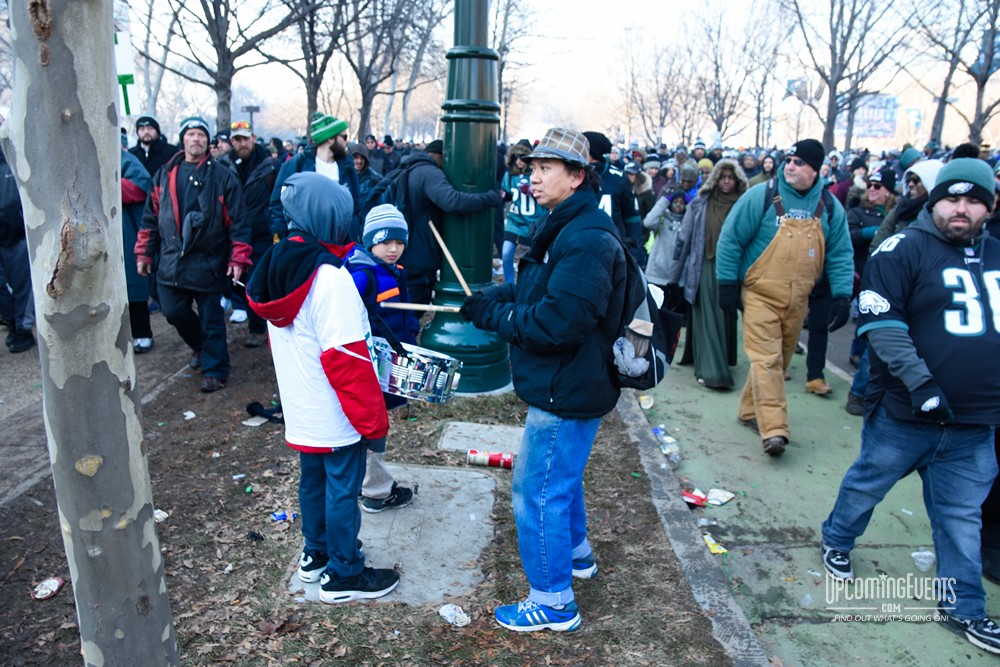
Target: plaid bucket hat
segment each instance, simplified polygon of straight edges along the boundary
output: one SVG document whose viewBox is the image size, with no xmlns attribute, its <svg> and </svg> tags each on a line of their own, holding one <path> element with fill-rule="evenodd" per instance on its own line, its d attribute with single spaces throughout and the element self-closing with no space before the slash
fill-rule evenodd
<svg viewBox="0 0 1000 667">
<path fill-rule="evenodd" d="M 589 141 L 582 133 L 565 128 L 556 127 L 548 130 L 533 152 L 523 158 L 525 162 L 538 158 L 558 159 L 573 164 L 586 167 L 588 165 Z"/>
</svg>

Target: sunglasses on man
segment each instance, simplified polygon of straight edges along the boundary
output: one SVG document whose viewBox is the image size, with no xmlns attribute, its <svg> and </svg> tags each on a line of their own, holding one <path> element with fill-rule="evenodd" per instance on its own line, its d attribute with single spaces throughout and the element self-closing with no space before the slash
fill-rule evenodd
<svg viewBox="0 0 1000 667">
<path fill-rule="evenodd" d="M 806 165 L 806 162 L 800 158 L 796 157 L 787 157 L 784 162 L 787 164 L 791 163 L 798 167 L 802 167 L 802 166 Z"/>
</svg>

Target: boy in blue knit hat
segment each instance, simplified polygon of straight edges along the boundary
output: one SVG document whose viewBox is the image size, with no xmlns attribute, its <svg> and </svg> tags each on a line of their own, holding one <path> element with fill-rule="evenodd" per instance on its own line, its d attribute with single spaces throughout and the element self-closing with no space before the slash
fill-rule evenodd
<svg viewBox="0 0 1000 667">
<path fill-rule="evenodd" d="M 388 337 L 383 326 L 402 343 L 415 344 L 419 323 L 412 311 L 380 308 L 379 304 L 386 302 L 409 302 L 406 275 L 402 265 L 398 263 L 408 241 L 408 227 L 402 213 L 390 203 L 373 207 L 366 217 L 362 237 L 364 248 L 356 245 L 347 259 L 347 266 L 369 313 L 377 314 L 380 318 L 371 318 L 373 336 Z M 366 472 L 362 487 L 361 508 L 366 512 L 375 513 L 407 506 L 412 500 L 413 490 L 397 485 L 384 463 L 384 454 L 368 450 Z M 406 399 L 393 394 L 382 393 L 388 410 L 406 404 Z"/>
</svg>

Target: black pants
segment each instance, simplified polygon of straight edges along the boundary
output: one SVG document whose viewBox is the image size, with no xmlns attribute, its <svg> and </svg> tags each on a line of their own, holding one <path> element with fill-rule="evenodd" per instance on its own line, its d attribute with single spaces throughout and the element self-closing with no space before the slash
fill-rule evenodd
<svg viewBox="0 0 1000 667">
<path fill-rule="evenodd" d="M 808 333 L 806 365 L 807 369 L 807 380 L 824 379 L 824 370 L 829 337 L 828 326 L 832 296 L 828 280 L 825 272 L 809 297 L 808 305 L 809 311 L 806 322 Z"/>
</svg>

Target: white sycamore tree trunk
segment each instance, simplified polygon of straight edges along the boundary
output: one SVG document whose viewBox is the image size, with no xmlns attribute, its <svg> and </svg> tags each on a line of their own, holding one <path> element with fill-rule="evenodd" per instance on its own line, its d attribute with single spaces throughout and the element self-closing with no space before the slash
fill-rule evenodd
<svg viewBox="0 0 1000 667">
<path fill-rule="evenodd" d="M 85 665 L 174 665 L 179 663 L 164 573 L 164 564 L 155 528 L 150 482 L 142 442 L 140 403 L 129 325 L 122 250 L 119 123 L 113 55 L 112 0 L 22 0 L 11 4 L 11 29 L 16 66 L 10 117 L 0 127 L 0 142 L 18 182 L 24 210 L 39 342 L 45 423 L 61 528 L 73 586 Z"/>
</svg>

